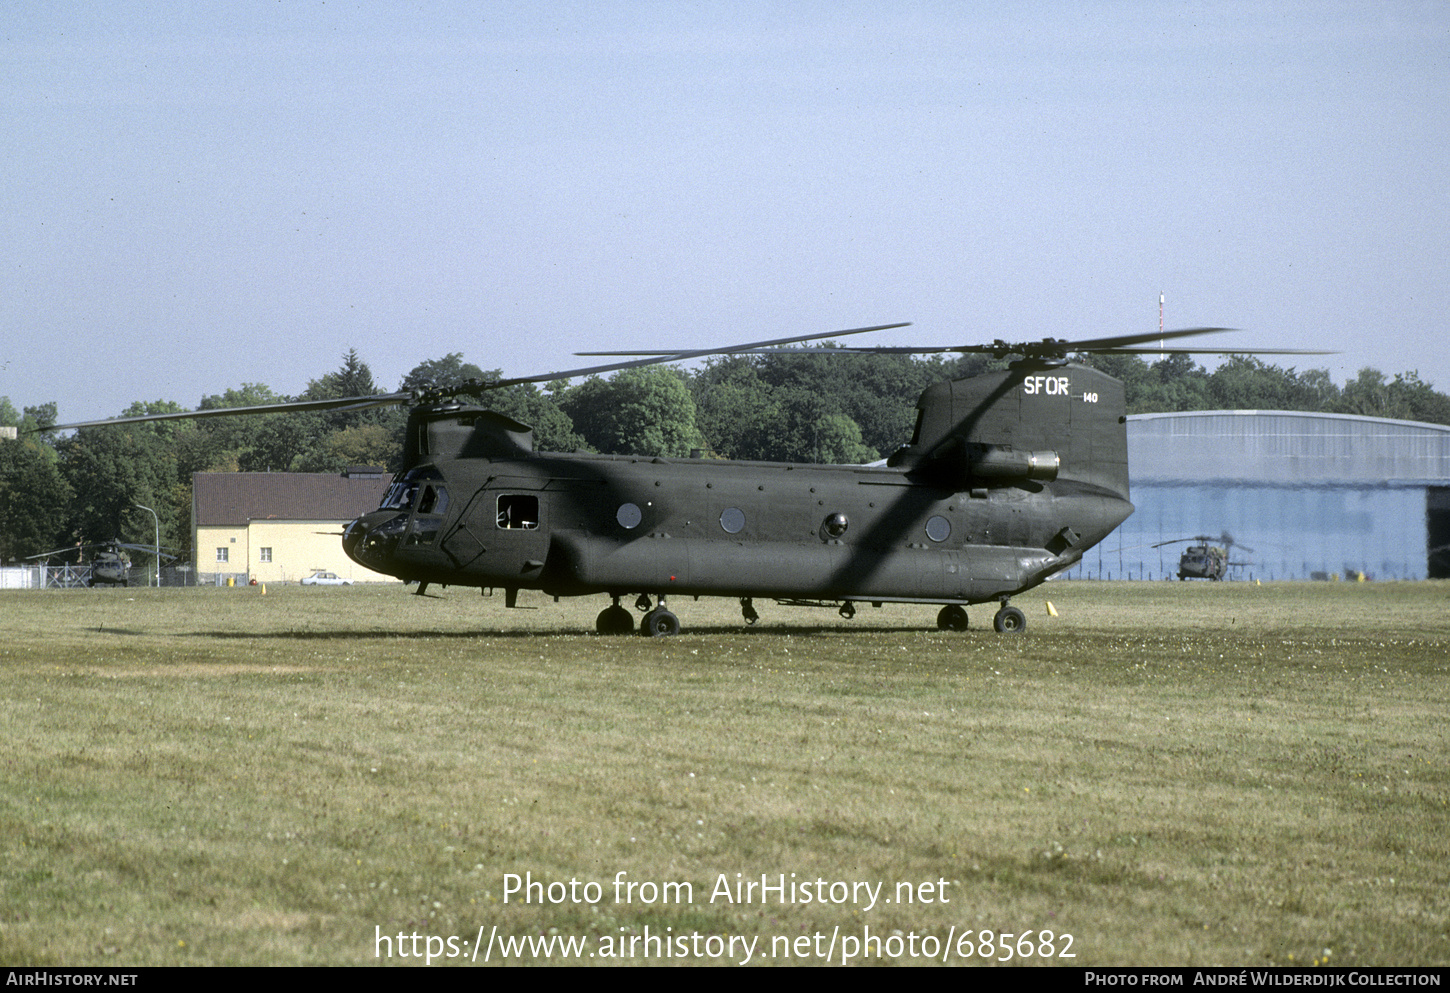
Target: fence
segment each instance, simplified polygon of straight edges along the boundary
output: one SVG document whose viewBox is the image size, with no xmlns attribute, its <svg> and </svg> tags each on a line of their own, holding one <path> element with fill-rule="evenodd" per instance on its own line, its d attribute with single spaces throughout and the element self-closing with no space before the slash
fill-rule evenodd
<svg viewBox="0 0 1450 993">
<path fill-rule="evenodd" d="M 0 589 L 58 589 L 87 588 L 93 585 L 107 586 L 106 580 L 95 583 L 91 564 L 77 565 L 41 565 L 0 567 Z M 212 580 L 212 576 L 199 577 L 190 566 L 163 567 L 160 576 L 160 585 L 164 587 L 182 587 L 198 585 L 198 579 Z M 127 571 L 126 586 L 140 587 L 152 585 L 156 582 L 150 567 L 133 567 Z M 246 582 L 244 575 L 238 584 Z"/>
</svg>

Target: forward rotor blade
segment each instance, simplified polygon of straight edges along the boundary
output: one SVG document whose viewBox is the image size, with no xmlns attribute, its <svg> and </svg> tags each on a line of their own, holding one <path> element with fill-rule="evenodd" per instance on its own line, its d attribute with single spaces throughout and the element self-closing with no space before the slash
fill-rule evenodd
<svg viewBox="0 0 1450 993">
<path fill-rule="evenodd" d="M 400 392 L 363 397 L 287 402 L 251 406 L 216 408 L 201 410 L 106 419 L 44 426 L 39 431 L 66 430 L 87 427 L 149 423 L 172 420 L 186 420 L 217 417 L 279 413 L 290 413 L 329 410 L 359 410 L 408 402 L 413 394 Z"/>
<path fill-rule="evenodd" d="M 676 352 L 644 351 L 577 352 L 573 354 L 584 356 L 650 356 L 646 358 L 524 377 L 510 377 L 482 385 L 485 390 L 532 382 L 546 382 L 636 367 L 714 355 L 744 353 L 775 346 L 910 326 L 910 321 L 892 324 L 781 338 L 729 346 Z"/>
<path fill-rule="evenodd" d="M 910 326 L 908 322 L 773 339 L 723 347 L 681 351 L 670 353 L 641 353 L 652 357 L 519 377 L 509 377 L 487 382 L 471 382 L 462 386 L 424 394 L 433 397 L 449 396 L 464 393 L 479 395 L 486 391 L 527 383 L 545 382 L 718 354 L 731 354 L 765 347 Z M 242 407 L 233 407 L 96 420 L 44 426 L 37 431 L 49 431 L 231 416 L 318 411 L 350 411 L 415 402 L 420 398 L 416 393 L 401 392 L 326 400 L 306 400 Z"/>
</svg>

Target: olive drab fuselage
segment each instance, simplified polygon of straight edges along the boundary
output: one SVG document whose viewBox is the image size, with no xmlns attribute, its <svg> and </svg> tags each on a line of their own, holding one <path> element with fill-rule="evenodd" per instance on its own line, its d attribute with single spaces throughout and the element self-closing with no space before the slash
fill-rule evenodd
<svg viewBox="0 0 1450 993">
<path fill-rule="evenodd" d="M 507 589 L 535 589 L 554 596 L 602 594 L 958 604 L 1003 601 L 1075 563 L 1131 514 L 1122 383 L 1084 365 L 1023 361 L 1008 370 L 934 385 L 921 394 L 915 437 L 881 466 L 838 466 L 534 452 L 530 428 L 480 407 L 447 404 L 418 407 L 410 415 L 404 467 L 378 509 L 349 524 L 344 537 L 346 553 L 367 568 L 411 582 Z"/>
</svg>

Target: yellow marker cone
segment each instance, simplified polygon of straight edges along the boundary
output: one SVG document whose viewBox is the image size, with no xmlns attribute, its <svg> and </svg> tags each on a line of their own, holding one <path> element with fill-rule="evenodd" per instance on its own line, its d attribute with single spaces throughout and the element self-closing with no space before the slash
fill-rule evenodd
<svg viewBox="0 0 1450 993">
<path fill-rule="evenodd" d="M 1057 611 L 1051 601 L 1046 601 L 1046 609 L 1049 616 L 1054 617 L 1059 616 Z"/>
<path fill-rule="evenodd" d="M 266 587 L 264 582 L 260 587 L 260 591 L 262 595 L 266 595 Z"/>
</svg>

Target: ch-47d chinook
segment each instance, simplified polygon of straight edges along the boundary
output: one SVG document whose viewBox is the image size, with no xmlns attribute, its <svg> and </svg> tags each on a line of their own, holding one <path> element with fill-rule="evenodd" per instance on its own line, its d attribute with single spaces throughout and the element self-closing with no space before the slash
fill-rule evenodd
<svg viewBox="0 0 1450 993">
<path fill-rule="evenodd" d="M 934 385 L 921 394 L 915 436 L 882 466 L 830 466 L 534 452 L 529 427 L 476 406 L 431 401 L 413 408 L 402 470 L 379 509 L 351 523 L 344 532 L 344 549 L 360 565 L 413 582 L 504 588 L 510 605 L 521 588 L 558 596 L 606 594 L 613 600 L 595 622 L 600 634 L 629 633 L 635 622 L 620 600 L 637 595 L 643 634 L 672 635 L 681 629 L 670 598 L 713 596 L 737 598 L 747 623 L 756 620 L 756 598 L 791 604 L 836 605 L 849 618 L 861 602 L 940 603 L 939 628 L 965 630 L 968 605 L 996 602 L 994 626 L 1000 632 L 1022 632 L 1026 618 L 1008 599 L 1074 564 L 1130 514 L 1123 386 L 1105 373 L 1066 361 L 1069 353 L 1131 353 L 1133 344 L 1222 330 L 1192 329 L 1076 342 L 1058 341 L 926 349 L 849 347 L 831 352 L 986 352 L 1000 358 L 1019 356 L 1007 370 Z"/>
<path fill-rule="evenodd" d="M 933 385 L 921 394 L 914 437 L 882 466 L 789 464 L 534 451 L 530 427 L 459 398 L 480 399 L 489 389 L 716 354 L 729 354 L 904 325 L 891 325 L 688 352 L 662 353 L 601 366 L 462 386 L 419 396 L 404 394 L 201 412 L 212 415 L 412 402 L 402 467 L 379 507 L 346 525 L 342 539 L 346 554 L 366 568 L 413 583 L 503 589 L 509 607 L 523 588 L 559 597 L 604 594 L 613 600 L 596 618 L 599 634 L 629 634 L 636 622 L 621 600 L 635 596 L 644 635 L 675 635 L 681 627 L 669 601 L 702 596 L 738 598 L 745 621 L 756 621 L 755 599 L 837 607 L 846 618 L 862 603 L 939 603 L 938 627 L 962 631 L 970 604 L 997 603 L 993 624 L 999 632 L 1021 632 L 1026 618 L 1008 600 L 1072 565 L 1131 514 L 1123 385 L 1105 373 L 1067 361 L 1068 354 L 1162 353 L 1132 345 L 1223 330 L 1204 328 L 1096 339 L 928 348 L 836 348 L 832 352 L 974 352 L 1016 358 L 1006 370 Z"/>
</svg>

